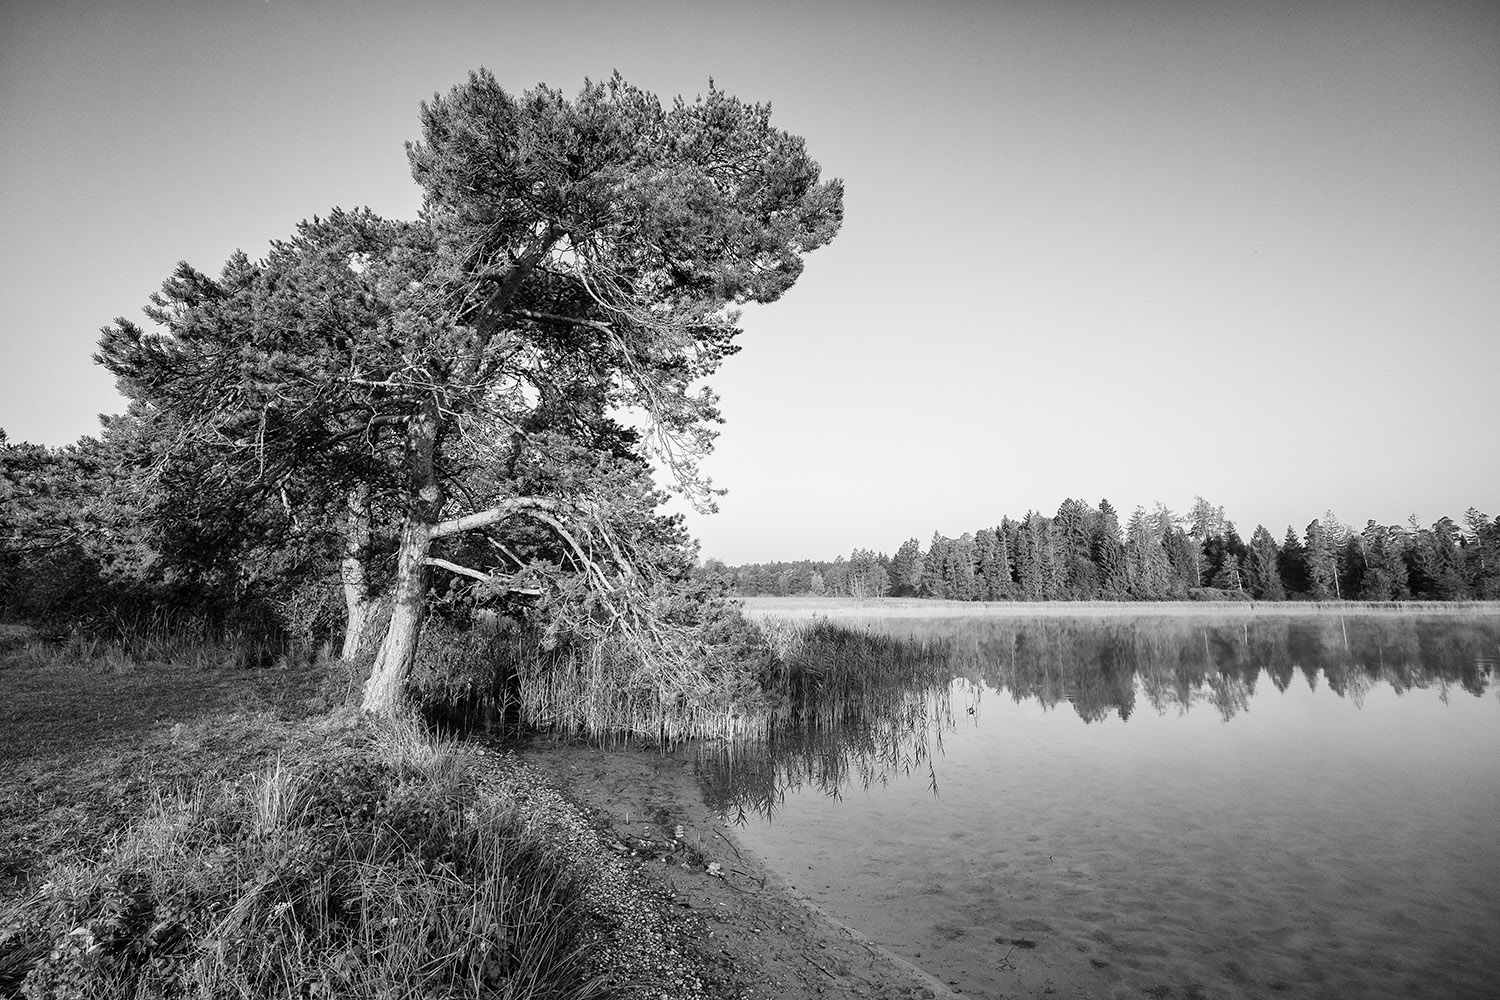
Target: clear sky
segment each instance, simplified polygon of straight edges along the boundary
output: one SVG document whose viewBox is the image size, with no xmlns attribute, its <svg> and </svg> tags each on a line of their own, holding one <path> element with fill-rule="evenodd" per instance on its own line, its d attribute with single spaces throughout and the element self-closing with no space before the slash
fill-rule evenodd
<svg viewBox="0 0 1500 1000">
<path fill-rule="evenodd" d="M 716 380 L 727 422 L 707 470 L 730 492 L 716 517 L 690 519 L 705 554 L 733 563 L 833 555 L 979 528 L 1073 496 L 1129 510 L 1159 500 L 1180 511 L 1199 494 L 1224 507 L 1246 535 L 1261 521 L 1279 536 L 1330 509 L 1348 523 L 1500 510 L 1500 5 L 1484 1 L 975 2 L 391 2 L 383 0 L 11 0 L 0 7 L 0 423 L 14 439 L 66 444 L 123 405 L 90 357 L 100 325 L 138 311 L 179 259 L 214 273 L 237 247 L 256 256 L 300 219 L 342 204 L 410 218 L 419 204 L 401 144 L 417 135 L 417 104 L 483 64 L 515 91 L 543 81 L 568 91 L 614 71 L 664 97 L 702 93 L 709 78 L 743 99 L 773 102 L 776 124 L 804 136 L 827 174 L 846 180 L 846 225 L 781 302 L 746 313 L 742 349 Z"/>
</svg>

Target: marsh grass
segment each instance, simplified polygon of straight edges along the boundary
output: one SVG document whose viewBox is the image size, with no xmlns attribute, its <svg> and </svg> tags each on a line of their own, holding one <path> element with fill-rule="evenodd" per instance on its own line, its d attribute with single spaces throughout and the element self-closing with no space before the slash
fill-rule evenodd
<svg viewBox="0 0 1500 1000">
<path fill-rule="evenodd" d="M 941 753 L 942 735 L 957 723 L 951 700 L 955 650 L 947 639 L 887 635 L 821 618 L 802 620 L 767 617 L 758 622 L 772 655 L 760 674 L 767 707 L 757 730 L 734 739 L 698 744 L 694 755 L 710 804 L 743 821 L 750 812 L 771 816 L 786 788 L 808 784 L 836 797 L 847 787 L 867 787 L 930 766 L 933 754 Z"/>
<path fill-rule="evenodd" d="M 584 736 L 601 741 L 635 741 L 669 747 L 692 738 L 736 739 L 762 732 L 767 720 L 764 698 L 749 675 L 730 670 L 717 671 L 695 663 L 667 675 L 639 662 L 632 652 L 611 643 L 599 643 L 587 649 L 535 650 L 518 675 L 518 704 L 528 724 L 573 736 Z"/>
<path fill-rule="evenodd" d="M 31 894 L 0 903 L 0 996 L 11 990 L 26 998 L 263 997 L 397 998 L 479 996 L 578 998 L 627 995 L 672 981 L 674 996 L 695 996 L 656 899 L 615 863 L 590 829 L 560 797 L 501 757 L 470 746 L 434 740 L 414 724 L 346 722 L 304 732 L 293 753 L 242 779 L 158 790 L 145 815 L 98 857 L 54 864 Z"/>
</svg>

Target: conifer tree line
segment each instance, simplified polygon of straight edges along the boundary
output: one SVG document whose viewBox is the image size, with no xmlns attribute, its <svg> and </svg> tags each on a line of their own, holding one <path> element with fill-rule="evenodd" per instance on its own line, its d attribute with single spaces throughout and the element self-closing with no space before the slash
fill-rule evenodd
<svg viewBox="0 0 1500 1000">
<path fill-rule="evenodd" d="M 856 598 L 913 597 L 966 601 L 1339 600 L 1382 601 L 1428 600 L 1447 601 L 1500 599 L 1500 521 L 1470 506 L 1461 524 L 1446 516 L 1425 527 L 1413 515 L 1405 525 L 1384 525 L 1369 519 L 1361 530 L 1345 524 L 1330 511 L 1311 521 L 1301 533 L 1289 526 L 1280 542 L 1261 524 L 1245 540 L 1221 507 L 1199 497 L 1184 516 L 1157 502 L 1151 511 L 1139 506 L 1124 522 L 1107 499 L 1097 505 L 1066 498 L 1052 517 L 1036 511 L 952 538 L 935 531 L 925 548 L 917 537 L 906 540 L 890 555 L 861 548 L 830 563 L 811 560 L 728 566 L 710 560 L 701 572 L 721 576 L 740 596 L 811 594 Z"/>
</svg>

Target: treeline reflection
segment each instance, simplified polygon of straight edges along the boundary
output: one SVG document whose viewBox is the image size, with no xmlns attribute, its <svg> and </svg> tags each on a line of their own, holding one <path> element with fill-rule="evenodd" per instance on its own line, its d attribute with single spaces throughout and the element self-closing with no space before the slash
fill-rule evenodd
<svg viewBox="0 0 1500 1000">
<path fill-rule="evenodd" d="M 1445 700 L 1453 693 L 1479 697 L 1491 691 L 1500 657 L 1500 619 L 1345 617 L 1327 615 L 1305 618 L 1271 617 L 1217 621 L 1187 618 L 1085 619 L 1051 618 L 902 621 L 883 631 L 909 638 L 915 654 L 894 676 L 874 665 L 858 685 L 799 685 L 763 740 L 706 744 L 696 748 L 698 771 L 710 804 L 742 822 L 751 812 L 770 817 L 788 789 L 814 787 L 836 797 L 852 786 L 867 788 L 899 775 L 925 772 L 935 793 L 939 790 L 932 757 L 941 754 L 943 735 L 970 717 L 984 688 L 1052 710 L 1071 710 L 1089 725 L 1115 717 L 1127 723 L 1138 712 L 1216 711 L 1226 723 L 1247 709 L 1259 686 L 1269 683 L 1280 693 L 1296 682 L 1329 690 L 1358 704 L 1379 683 L 1398 692 L 1437 687 Z"/>
<path fill-rule="evenodd" d="M 1033 699 L 1049 710 L 1066 703 L 1087 723 L 1117 715 L 1127 721 L 1143 701 L 1158 713 L 1209 705 L 1227 721 L 1245 709 L 1263 676 L 1282 692 L 1300 675 L 1313 690 L 1322 682 L 1339 695 L 1359 702 L 1372 685 L 1383 682 L 1398 692 L 1435 686 L 1481 696 L 1489 690 L 1500 653 L 1500 625 L 1494 621 L 1320 616 L 1306 619 L 1264 618 L 1215 623 L 1185 619 L 1086 620 L 1048 619 L 979 623 L 951 636 L 956 664 L 968 665 L 967 674 L 1018 701 Z"/>
</svg>

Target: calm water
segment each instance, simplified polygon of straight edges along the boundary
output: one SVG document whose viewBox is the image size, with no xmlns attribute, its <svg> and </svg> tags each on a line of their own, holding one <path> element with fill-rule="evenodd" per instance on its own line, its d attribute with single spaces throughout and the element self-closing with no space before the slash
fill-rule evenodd
<svg viewBox="0 0 1500 1000">
<path fill-rule="evenodd" d="M 841 730 L 789 733 L 770 748 L 704 752 L 699 771 L 710 799 L 741 822 L 741 840 L 821 905 L 887 947 L 974 996 L 1165 997 L 1500 997 L 1500 687 L 1500 619 L 1392 617 L 980 620 L 890 623 L 889 632 L 947 638 L 950 667 L 922 689 L 880 692 L 841 711 Z"/>
</svg>

